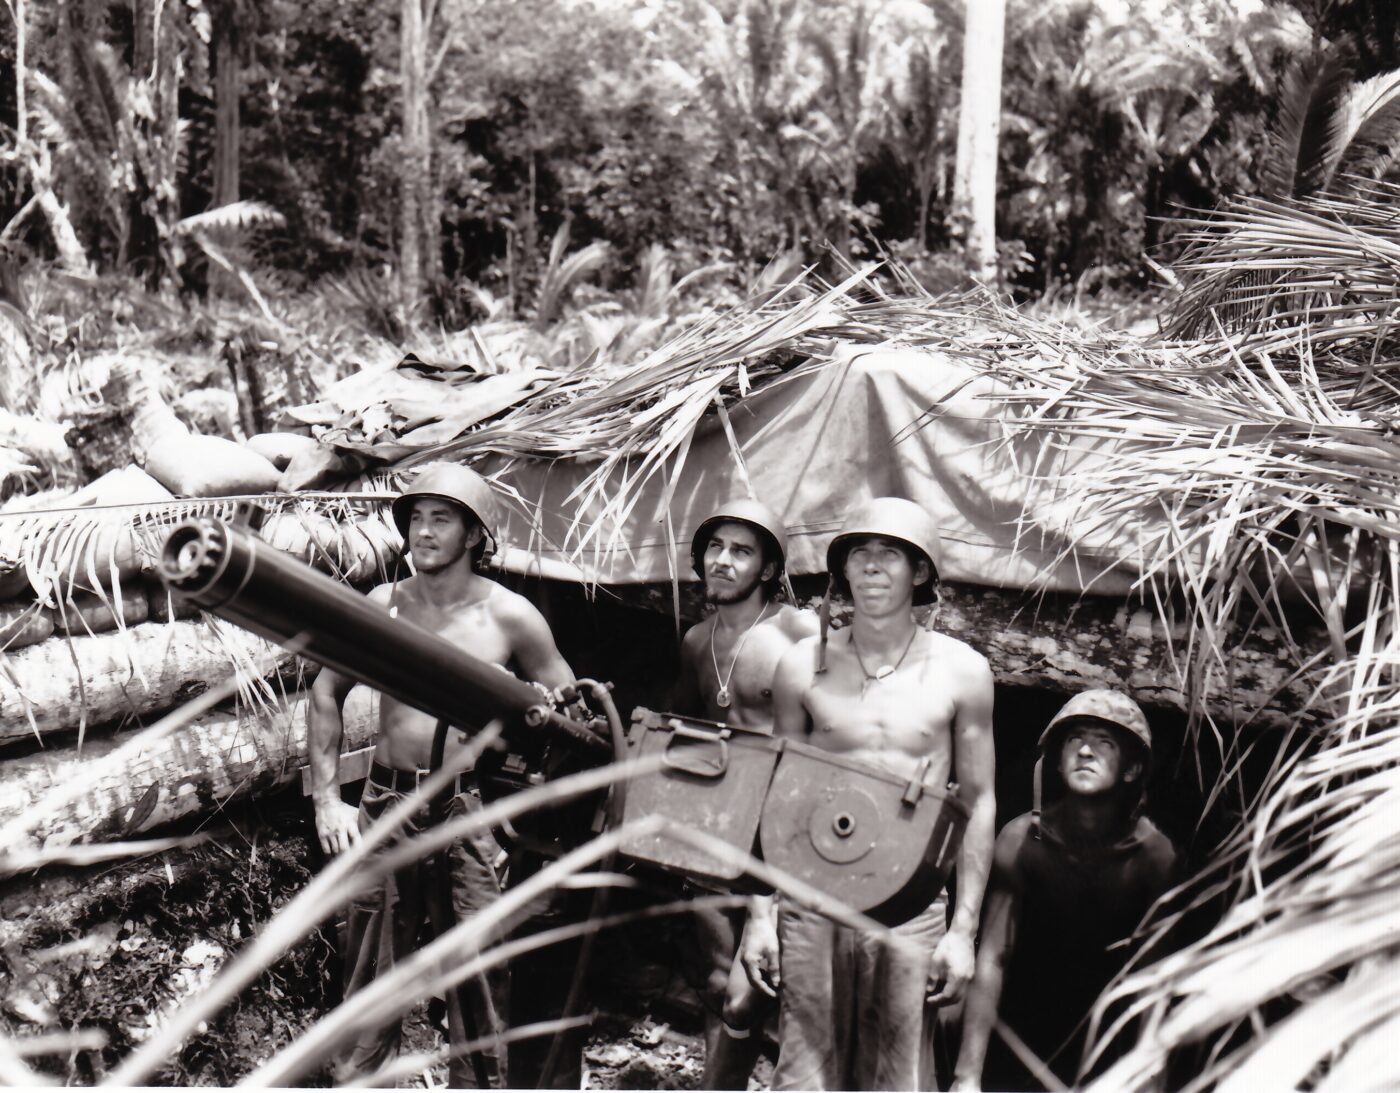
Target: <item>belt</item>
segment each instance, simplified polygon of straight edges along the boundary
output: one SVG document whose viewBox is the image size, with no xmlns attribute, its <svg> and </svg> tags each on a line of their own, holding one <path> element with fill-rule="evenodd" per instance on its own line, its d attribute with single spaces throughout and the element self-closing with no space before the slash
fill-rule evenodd
<svg viewBox="0 0 1400 1093">
<path fill-rule="evenodd" d="M 372 760 L 368 779 L 379 787 L 406 793 L 414 791 L 432 772 L 428 770 L 399 770 Z M 478 794 L 473 770 L 456 774 L 450 785 L 453 795 L 468 792 Z"/>
</svg>

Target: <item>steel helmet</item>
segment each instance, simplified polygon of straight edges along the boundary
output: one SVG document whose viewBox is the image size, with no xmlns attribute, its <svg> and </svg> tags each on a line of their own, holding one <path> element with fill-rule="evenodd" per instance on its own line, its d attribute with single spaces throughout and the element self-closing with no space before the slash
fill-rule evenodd
<svg viewBox="0 0 1400 1093">
<path fill-rule="evenodd" d="M 498 513 L 493 491 L 484 478 L 474 471 L 460 464 L 436 463 L 424 468 L 409 487 L 392 502 L 391 511 L 396 526 L 406 541 L 413 503 L 420 498 L 437 498 L 457 505 L 481 524 L 484 531 L 482 557 L 494 554 L 497 548 Z"/>
<path fill-rule="evenodd" d="M 783 572 L 786 559 L 786 529 L 773 511 L 757 500 L 742 498 L 726 502 L 719 507 L 699 525 L 692 539 L 691 550 L 692 566 L 698 576 L 704 577 L 704 556 L 710 534 L 717 525 L 728 522 L 741 523 L 754 528 L 766 542 L 767 546 L 776 554 L 778 565 L 775 577 Z"/>
<path fill-rule="evenodd" d="M 1148 759 L 1152 752 L 1152 738 L 1149 724 L 1142 710 L 1136 701 L 1122 692 L 1105 688 L 1084 691 L 1070 698 L 1051 720 L 1040 737 L 1038 747 L 1043 752 L 1056 730 L 1073 720 L 1089 720 L 1107 723 L 1119 728 L 1140 742 Z"/>
<path fill-rule="evenodd" d="M 941 546 L 939 532 L 932 518 L 919 504 L 903 498 L 883 497 L 869 500 L 851 512 L 827 549 L 827 568 L 830 580 L 838 592 L 849 598 L 850 590 L 843 571 L 847 555 L 855 540 L 875 536 L 902 542 L 930 564 L 930 578 L 914 588 L 913 603 L 917 605 L 929 603 L 935 598 L 934 585 L 938 579 L 941 562 Z"/>
</svg>

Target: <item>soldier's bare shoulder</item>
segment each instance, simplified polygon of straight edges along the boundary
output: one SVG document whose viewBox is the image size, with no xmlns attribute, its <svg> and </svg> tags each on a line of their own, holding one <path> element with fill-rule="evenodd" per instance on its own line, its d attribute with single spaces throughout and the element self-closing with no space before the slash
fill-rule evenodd
<svg viewBox="0 0 1400 1093">
<path fill-rule="evenodd" d="M 785 651 L 780 662 L 780 670 L 789 673 L 801 672 L 806 673 L 815 668 L 815 657 L 819 641 L 818 634 L 812 634 L 796 641 L 790 648 Z"/>
<path fill-rule="evenodd" d="M 816 636 L 819 631 L 819 619 L 815 612 L 783 604 L 774 619 L 774 625 L 794 641 Z"/>
<path fill-rule="evenodd" d="M 964 641 L 936 631 L 929 631 L 930 641 L 928 648 L 931 654 L 947 660 L 952 664 L 962 670 L 990 672 L 990 666 L 985 656 Z"/>
<path fill-rule="evenodd" d="M 699 651 L 713 629 L 715 622 L 715 615 L 710 615 L 700 620 L 688 629 L 682 639 L 682 649 L 685 654 L 692 655 Z"/>
<path fill-rule="evenodd" d="M 478 602 L 485 604 L 492 617 L 503 623 L 522 621 L 531 621 L 544 618 L 538 609 L 528 598 L 488 579 L 486 588 Z"/>
<path fill-rule="evenodd" d="M 367 594 L 367 598 L 372 602 L 388 605 L 391 601 L 395 587 L 393 581 L 373 587 Z"/>
</svg>

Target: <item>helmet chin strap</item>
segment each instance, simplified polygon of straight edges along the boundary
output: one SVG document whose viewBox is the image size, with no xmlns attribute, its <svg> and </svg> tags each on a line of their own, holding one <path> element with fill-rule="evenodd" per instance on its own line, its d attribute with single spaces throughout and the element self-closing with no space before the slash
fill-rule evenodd
<svg viewBox="0 0 1400 1093">
<path fill-rule="evenodd" d="M 831 612 L 831 600 L 834 593 L 834 583 L 830 578 L 819 609 L 820 637 L 817 656 L 817 662 L 814 675 L 824 674 L 827 670 L 826 660 Z"/>
</svg>

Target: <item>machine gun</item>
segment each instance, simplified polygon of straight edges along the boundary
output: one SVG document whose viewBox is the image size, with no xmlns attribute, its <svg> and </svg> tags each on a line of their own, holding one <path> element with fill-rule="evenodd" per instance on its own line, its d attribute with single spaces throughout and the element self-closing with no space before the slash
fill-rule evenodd
<svg viewBox="0 0 1400 1093">
<path fill-rule="evenodd" d="M 954 863 L 968 813 L 954 786 L 926 782 L 927 763 L 908 779 L 809 745 L 674 715 L 635 710 L 630 740 L 603 685 L 583 680 L 546 701 L 540 690 L 478 659 L 260 540 L 247 528 L 207 517 L 176 525 L 163 546 L 158 572 L 170 589 L 217 615 L 459 728 L 473 732 L 497 717 L 505 722 L 506 751 L 485 753 L 477 762 L 478 784 L 486 801 L 551 778 L 633 754 L 660 754 L 665 765 L 658 775 L 636 779 L 624 796 L 619 782 L 610 798 L 606 822 L 658 814 L 717 836 L 748 853 L 761 841 L 766 861 L 889 925 L 898 925 L 926 906 L 943 886 Z M 745 887 L 741 871 L 664 835 L 635 836 L 622 849 L 633 858 L 720 890 Z M 599 830 L 597 797 L 534 814 L 503 835 L 547 853 L 559 853 Z M 579 699 L 585 690 L 603 706 L 603 716 L 579 720 L 556 708 Z"/>
<path fill-rule="evenodd" d="M 466 653 L 446 639 L 395 617 L 392 611 L 271 546 L 241 524 L 205 517 L 181 522 L 166 535 L 157 572 L 170 590 L 212 613 L 469 733 L 501 719 L 505 749 L 489 750 L 477 761 L 477 779 L 484 799 L 489 801 L 528 785 L 625 756 L 623 729 L 605 687 L 583 680 L 554 696 Z M 497 834 L 554 854 L 596 827 L 597 796 L 549 809 Z M 603 706 L 602 716 L 581 721 L 558 708 L 587 697 Z"/>
</svg>

